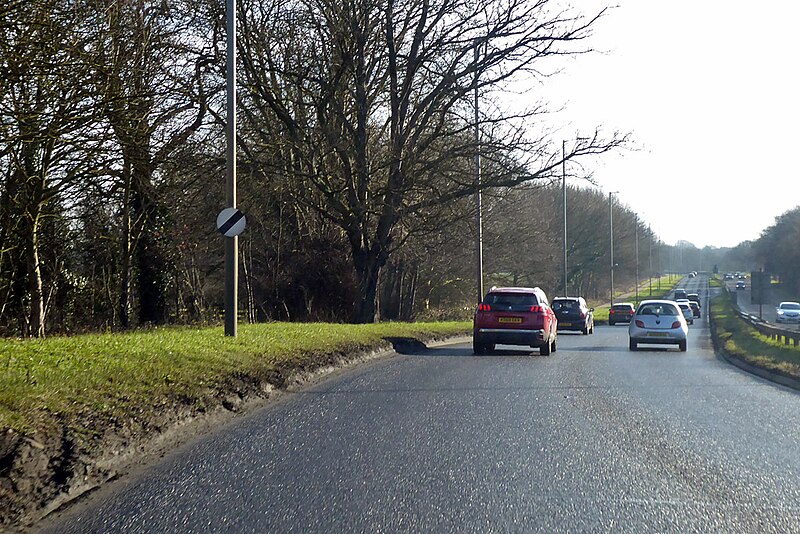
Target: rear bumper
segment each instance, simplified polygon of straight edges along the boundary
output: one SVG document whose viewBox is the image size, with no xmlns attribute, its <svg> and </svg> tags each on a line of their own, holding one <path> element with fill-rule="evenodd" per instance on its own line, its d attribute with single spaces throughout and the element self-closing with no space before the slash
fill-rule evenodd
<svg viewBox="0 0 800 534">
<path fill-rule="evenodd" d="M 534 347 L 540 347 L 546 344 L 548 341 L 545 330 L 508 329 L 482 328 L 473 331 L 473 338 L 476 343 L 489 344 L 523 345 Z"/>
<path fill-rule="evenodd" d="M 588 324 L 580 321 L 576 322 L 564 321 L 570 325 L 566 326 L 560 320 L 557 327 L 558 330 L 571 331 L 582 331 L 588 328 Z"/>
</svg>

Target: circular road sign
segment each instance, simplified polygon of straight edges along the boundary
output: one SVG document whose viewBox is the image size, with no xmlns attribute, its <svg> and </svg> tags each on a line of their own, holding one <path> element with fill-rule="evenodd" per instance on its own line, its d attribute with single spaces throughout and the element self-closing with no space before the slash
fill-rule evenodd
<svg viewBox="0 0 800 534">
<path fill-rule="evenodd" d="M 245 229 L 246 223 L 244 214 L 236 208 L 226 208 L 220 212 L 217 218 L 217 227 L 220 232 L 227 237 L 233 237 L 239 235 Z"/>
</svg>

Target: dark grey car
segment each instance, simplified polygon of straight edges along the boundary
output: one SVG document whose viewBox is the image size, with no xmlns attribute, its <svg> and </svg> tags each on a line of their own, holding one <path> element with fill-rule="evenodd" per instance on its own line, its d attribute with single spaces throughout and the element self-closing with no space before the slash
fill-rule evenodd
<svg viewBox="0 0 800 534">
<path fill-rule="evenodd" d="M 583 297 L 557 297 L 552 300 L 551 306 L 558 320 L 558 331 L 564 330 L 579 331 L 585 335 L 592 334 L 594 329 L 593 313 L 594 309 L 589 307 Z"/>
</svg>

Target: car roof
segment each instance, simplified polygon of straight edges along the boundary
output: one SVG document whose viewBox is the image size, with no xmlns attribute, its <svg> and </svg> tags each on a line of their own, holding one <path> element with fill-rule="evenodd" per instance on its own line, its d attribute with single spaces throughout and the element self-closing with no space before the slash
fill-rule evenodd
<svg viewBox="0 0 800 534">
<path fill-rule="evenodd" d="M 666 299 L 651 299 L 649 300 L 644 300 L 640 302 L 640 306 L 641 306 L 645 304 L 655 304 L 653 303 L 662 304 L 670 304 L 675 305 L 677 301 Z"/>
<path fill-rule="evenodd" d="M 783 306 L 784 304 L 799 305 L 800 305 L 800 303 L 795 301 L 783 301 L 781 302 L 780 302 L 779 306 Z"/>
<path fill-rule="evenodd" d="M 506 292 L 529 293 L 535 293 L 541 291 L 541 289 L 537 287 L 492 287 L 488 292 Z"/>
</svg>

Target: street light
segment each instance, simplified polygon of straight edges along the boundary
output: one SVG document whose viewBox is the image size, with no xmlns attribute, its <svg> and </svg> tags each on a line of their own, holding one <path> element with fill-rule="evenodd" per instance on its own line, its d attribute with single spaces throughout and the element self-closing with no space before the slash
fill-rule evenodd
<svg viewBox="0 0 800 534">
<path fill-rule="evenodd" d="M 610 291 L 610 301 L 612 308 L 614 301 L 614 266 L 615 268 L 614 259 L 614 251 L 613 228 L 613 199 L 612 195 L 620 193 L 618 191 L 609 192 L 609 209 L 610 231 Z"/>
<path fill-rule="evenodd" d="M 474 140 L 476 149 L 475 158 L 475 195 L 476 217 L 476 274 L 478 289 L 478 303 L 482 302 L 484 294 L 483 249 L 482 206 L 481 183 L 481 164 L 480 141 L 479 118 L 479 90 L 478 86 L 479 78 L 478 69 L 476 68 L 474 87 Z M 479 60 L 479 42 L 476 38 L 474 45 L 474 59 L 476 66 Z"/>
</svg>

